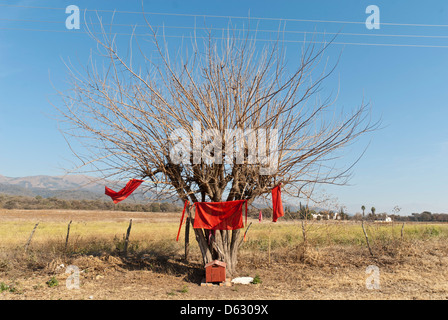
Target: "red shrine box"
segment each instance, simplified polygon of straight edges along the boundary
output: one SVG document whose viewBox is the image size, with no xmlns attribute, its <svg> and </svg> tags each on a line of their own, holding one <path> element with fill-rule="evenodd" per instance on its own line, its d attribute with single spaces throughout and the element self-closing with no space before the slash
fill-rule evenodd
<svg viewBox="0 0 448 320">
<path fill-rule="evenodd" d="M 214 260 L 205 265 L 206 275 L 206 281 L 207 283 L 214 282 L 225 282 L 226 280 L 226 263 L 218 260 Z"/>
</svg>

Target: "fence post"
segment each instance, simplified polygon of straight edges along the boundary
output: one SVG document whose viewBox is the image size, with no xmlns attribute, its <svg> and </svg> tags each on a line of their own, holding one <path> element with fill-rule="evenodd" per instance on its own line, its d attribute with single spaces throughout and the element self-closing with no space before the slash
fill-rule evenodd
<svg viewBox="0 0 448 320">
<path fill-rule="evenodd" d="M 401 230 L 401 242 L 403 240 L 404 234 L 404 229 L 405 223 L 403 222 Z"/>
<path fill-rule="evenodd" d="M 371 249 L 367 233 L 364 227 L 364 221 L 362 221 L 362 229 L 364 233 L 366 240 L 369 251 L 371 255 L 371 256 L 375 256 L 374 255 Z"/>
<path fill-rule="evenodd" d="M 34 227 L 27 242 L 25 246 L 25 252 L 26 252 L 31 241 L 34 233 L 36 229 L 39 224 L 39 221 Z"/>
<path fill-rule="evenodd" d="M 69 238 L 70 228 L 72 221 L 71 219 L 68 225 L 66 238 L 65 247 L 65 251 L 67 250 L 68 242 Z"/>
<path fill-rule="evenodd" d="M 127 253 L 129 238 L 132 225 L 132 219 L 130 219 L 129 227 L 128 227 L 125 240 L 124 247 L 124 253 L 123 251 L 125 258 L 127 255 Z"/>
<path fill-rule="evenodd" d="M 189 217 L 186 218 L 185 227 L 185 260 L 188 261 L 189 251 L 189 243 L 190 219 Z"/>
</svg>

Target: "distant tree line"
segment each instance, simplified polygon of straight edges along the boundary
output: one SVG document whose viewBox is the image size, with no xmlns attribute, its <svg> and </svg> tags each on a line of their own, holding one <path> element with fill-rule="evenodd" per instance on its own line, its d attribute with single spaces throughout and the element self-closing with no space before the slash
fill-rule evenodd
<svg viewBox="0 0 448 320">
<path fill-rule="evenodd" d="M 432 213 L 428 211 L 425 211 L 421 213 L 412 213 L 411 216 L 390 215 L 391 218 L 395 221 L 425 221 L 444 222 L 448 222 L 448 214 L 444 213 Z"/>
<path fill-rule="evenodd" d="M 429 222 L 433 221 L 434 222 L 448 222 L 448 214 L 444 213 L 432 213 L 428 211 L 425 211 L 421 213 L 413 213 L 409 216 L 395 214 L 379 213 L 380 214 L 371 213 L 367 214 L 363 219 L 363 216 L 360 212 L 351 217 L 352 220 L 357 220 L 361 221 L 362 219 L 369 221 L 380 220 L 384 220 L 389 217 L 394 221 L 400 221 Z"/>
<path fill-rule="evenodd" d="M 280 219 L 285 220 L 298 220 L 302 219 L 313 220 L 313 219 L 320 220 L 333 220 L 337 216 L 339 220 L 349 220 L 350 216 L 341 208 L 337 211 L 331 210 L 326 210 L 309 208 L 307 204 L 303 206 L 300 203 L 300 207 L 296 210 L 292 210 L 289 206 L 284 206 L 284 211 L 285 215 Z M 247 215 L 253 218 L 258 218 L 261 209 L 263 219 L 272 219 L 272 208 L 264 208 L 260 209 L 250 208 Z"/>
<path fill-rule="evenodd" d="M 302 206 L 297 210 L 291 210 L 288 206 L 284 206 L 285 216 L 281 219 L 286 220 L 304 219 L 311 220 L 333 220 L 336 214 L 339 220 L 355 220 L 359 221 L 363 220 L 371 221 L 380 220 L 385 221 L 386 217 L 390 217 L 392 221 L 396 221 L 435 222 L 448 222 L 448 214 L 444 213 L 432 213 L 428 211 L 425 211 L 421 213 L 413 213 L 409 216 L 395 214 L 379 213 L 375 213 L 375 208 L 369 213 L 364 215 L 360 213 L 356 213 L 355 215 L 347 215 L 342 208 L 338 211 L 328 210 L 317 210 L 310 208 L 307 206 Z M 264 219 L 270 219 L 272 216 L 272 209 L 268 208 L 258 209 L 250 208 L 247 215 L 253 218 L 258 218 L 261 209 L 263 218 Z"/>
<path fill-rule="evenodd" d="M 136 203 L 122 202 L 115 205 L 112 201 L 96 200 L 75 200 L 59 199 L 55 197 L 46 198 L 39 196 L 34 197 L 20 196 L 13 196 L 2 194 L 0 194 L 0 208 L 7 209 L 37 210 L 46 209 L 75 210 L 89 210 L 112 211 L 157 212 L 177 212 L 183 208 L 175 204 L 167 202 Z"/>
</svg>

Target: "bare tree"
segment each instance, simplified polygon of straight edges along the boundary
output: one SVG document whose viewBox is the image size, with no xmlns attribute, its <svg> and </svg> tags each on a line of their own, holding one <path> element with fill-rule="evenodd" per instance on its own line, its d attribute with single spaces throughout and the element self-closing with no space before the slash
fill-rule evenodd
<svg viewBox="0 0 448 320">
<path fill-rule="evenodd" d="M 352 143 L 361 135 L 374 129 L 377 124 L 370 122 L 368 104 L 362 104 L 348 113 L 341 111 L 339 116 L 332 108 L 335 102 L 329 98 L 321 100 L 319 94 L 323 83 L 333 70 L 319 69 L 325 51 L 331 43 L 317 45 L 312 40 L 297 53 L 298 64 L 293 68 L 286 62 L 284 43 L 278 38 L 261 46 L 251 30 L 239 30 L 231 26 L 216 36 L 211 29 L 204 36 L 192 35 L 190 43 L 183 43 L 174 54 L 162 30 L 153 28 L 148 21 L 148 34 L 145 39 L 151 41 L 151 53 L 137 40 L 124 54 L 119 50 L 116 37 L 100 24 L 99 30 L 88 29 L 100 53 L 98 60 L 103 62 L 101 68 L 93 57 L 87 67 L 80 69 L 67 62 L 71 92 L 59 92 L 63 102 L 58 107 L 66 124 L 63 131 L 68 137 L 67 141 L 80 139 L 85 155 L 75 152 L 81 162 L 80 167 L 101 171 L 105 178 L 141 178 L 150 182 L 148 189 L 152 194 L 194 203 L 207 201 L 218 202 L 245 199 L 250 205 L 256 198 L 269 197 L 272 188 L 281 183 L 284 192 L 295 196 L 306 193 L 304 186 L 312 184 L 345 184 L 350 173 L 351 164 L 341 170 L 330 166 L 336 151 Z M 217 258 L 226 262 L 228 275 L 235 273 L 241 231 L 193 229 L 205 263 Z M 189 209 L 190 222 L 194 225 L 194 213 Z M 268 135 L 261 137 L 253 134 L 264 131 Z"/>
</svg>

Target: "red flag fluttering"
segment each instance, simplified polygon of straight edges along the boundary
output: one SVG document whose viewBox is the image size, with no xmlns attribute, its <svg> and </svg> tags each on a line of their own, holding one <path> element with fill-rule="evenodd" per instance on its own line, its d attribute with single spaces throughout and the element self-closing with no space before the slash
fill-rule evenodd
<svg viewBox="0 0 448 320">
<path fill-rule="evenodd" d="M 119 202 L 124 200 L 136 190 L 144 181 L 145 180 L 134 179 L 130 179 L 124 188 L 117 192 L 116 192 L 111 189 L 107 187 L 105 187 L 105 194 L 111 197 L 113 201 L 115 204 Z"/>
</svg>

